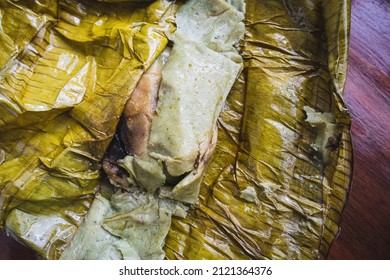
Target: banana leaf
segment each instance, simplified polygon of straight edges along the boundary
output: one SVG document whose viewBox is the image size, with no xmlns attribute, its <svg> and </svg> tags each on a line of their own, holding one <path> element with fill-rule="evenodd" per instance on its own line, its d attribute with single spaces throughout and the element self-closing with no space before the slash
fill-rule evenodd
<svg viewBox="0 0 390 280">
<path fill-rule="evenodd" d="M 54 259 L 58 257 L 81 223 L 91 204 L 102 176 L 100 162 L 114 134 L 125 103 L 142 75 L 165 47 L 168 41 L 164 32 L 172 28 L 175 5 L 169 1 L 157 1 L 148 4 L 120 3 L 113 5 L 91 1 L 48 1 L 43 5 L 37 1 L 21 1 L 13 2 L 5 0 L 1 2 L 1 33 L 2 37 L 0 99 L 0 151 L 2 155 L 0 169 L 0 226 L 45 258 Z M 17 36 L 21 29 L 25 34 Z"/>
<path fill-rule="evenodd" d="M 317 259 L 325 257 L 339 229 L 339 224 L 349 189 L 352 171 L 352 154 L 349 115 L 342 98 L 346 76 L 349 38 L 350 2 L 333 0 L 261 1 L 247 0 L 246 5 L 246 34 L 241 47 L 245 68 L 230 94 L 218 122 L 218 141 L 215 153 L 206 171 L 198 201 L 184 218 L 174 218 L 164 248 L 167 259 Z M 139 3 L 132 1 L 48 1 L 43 5 L 37 1 L 0 1 L 0 225 L 22 243 L 32 248 L 43 258 L 57 259 L 82 222 L 104 178 L 100 162 L 114 134 L 125 103 L 142 75 L 168 43 L 165 31 L 174 29 L 174 15 L 178 4 L 167 0 Z M 317 121 L 326 115 L 325 122 Z"/>
<path fill-rule="evenodd" d="M 332 242 L 339 230 L 339 224 L 350 184 L 352 155 L 351 151 L 350 118 L 342 99 L 346 74 L 349 38 L 350 1 L 250 1 L 246 2 L 246 24 L 247 32 L 241 49 L 245 60 L 245 70 L 229 96 L 224 111 L 219 120 L 218 140 L 215 154 L 205 174 L 198 204 L 186 219 L 174 219 L 165 244 L 167 258 L 172 259 L 318 259 L 325 258 Z M 334 123 L 337 127 L 334 133 L 335 147 L 330 147 L 323 153 L 311 146 L 320 132 L 306 121 L 305 105 L 319 112 L 329 112 L 334 115 Z M 255 196 L 250 203 L 241 194 L 250 188 L 255 190 Z"/>
</svg>

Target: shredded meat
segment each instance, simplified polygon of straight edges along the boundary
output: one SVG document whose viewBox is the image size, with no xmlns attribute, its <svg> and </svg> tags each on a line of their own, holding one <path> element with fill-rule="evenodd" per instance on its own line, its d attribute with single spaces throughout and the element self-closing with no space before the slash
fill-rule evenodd
<svg viewBox="0 0 390 280">
<path fill-rule="evenodd" d="M 111 183 L 112 184 L 117 187 L 122 188 L 126 188 L 130 187 L 129 181 L 127 179 L 129 175 L 126 171 L 115 163 L 114 163 L 107 159 L 103 159 L 103 169 L 107 175 Z"/>
</svg>

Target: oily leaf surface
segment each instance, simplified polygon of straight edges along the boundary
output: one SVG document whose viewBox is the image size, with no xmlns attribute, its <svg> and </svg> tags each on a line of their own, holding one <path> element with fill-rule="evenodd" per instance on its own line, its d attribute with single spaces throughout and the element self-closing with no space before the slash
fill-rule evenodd
<svg viewBox="0 0 390 280">
<path fill-rule="evenodd" d="M 350 132 L 350 119 L 342 99 L 347 66 L 350 2 L 346 1 L 324 1 L 320 0 L 302 1 L 260 1 L 248 0 L 246 4 L 246 35 L 242 44 L 242 51 L 245 61 L 245 70 L 230 95 L 219 122 L 218 145 L 213 158 L 206 172 L 198 203 L 186 219 L 175 219 L 166 241 L 166 251 L 168 259 L 317 259 L 325 257 L 336 234 L 350 183 L 352 154 Z M 331 137 L 324 139 L 334 144 L 322 150 L 314 145 L 323 132 L 306 121 L 308 107 L 319 113 L 326 113 L 333 118 L 330 125 L 335 128 Z M 255 191 L 250 199 L 243 199 L 243 193 Z"/>
<path fill-rule="evenodd" d="M 146 4 L 122 3 L 110 4 L 93 1 L 46 1 L 44 5 L 39 1 L 4 1 L 0 1 L 0 34 L 2 41 L 0 52 L 0 154 L 0 226 L 45 258 L 57 258 L 80 224 L 88 210 L 102 176 L 100 162 L 114 134 L 125 103 L 131 94 L 144 70 L 148 68 L 167 44 L 166 32 L 173 28 L 172 24 L 175 6 L 171 1 L 157 1 Z"/>
<path fill-rule="evenodd" d="M 166 257 L 170 259 L 316 259 L 325 257 L 336 234 L 350 183 L 352 156 L 349 115 L 342 100 L 347 68 L 350 16 L 350 2 L 332 0 L 264 1 L 248 0 L 246 6 L 246 33 L 241 49 L 245 62 L 245 69 L 229 96 L 219 121 L 218 146 L 204 177 L 199 200 L 186 218 L 174 218 L 165 246 Z M 102 177 L 100 161 L 114 133 L 125 103 L 143 72 L 155 59 L 168 43 L 163 31 L 173 28 L 176 5 L 172 2 L 160 0 L 154 2 L 73 0 L 69 1 L 0 1 L 0 225 L 44 258 L 57 259 L 86 214 Z M 322 130 L 307 122 L 308 107 L 319 113 L 330 113 L 335 128 L 325 153 L 315 145 Z"/>
</svg>

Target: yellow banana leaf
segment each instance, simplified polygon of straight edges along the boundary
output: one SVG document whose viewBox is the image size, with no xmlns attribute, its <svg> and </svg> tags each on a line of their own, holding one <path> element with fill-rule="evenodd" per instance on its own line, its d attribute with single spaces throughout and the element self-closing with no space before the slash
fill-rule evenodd
<svg viewBox="0 0 390 280">
<path fill-rule="evenodd" d="M 159 1 L 146 5 L 137 5 L 130 3 L 110 5 L 93 1 L 47 1 L 44 7 L 39 1 L 1 1 L 0 12 L 2 44 L 1 54 L 0 113 L 0 150 L 1 154 L 0 177 L 0 225 L 44 258 L 57 258 L 80 224 L 89 207 L 101 177 L 100 161 L 115 132 L 124 105 L 142 74 L 165 47 L 168 41 L 164 32 L 173 27 L 174 4 L 169 1 Z M 25 34 L 17 36 L 21 29 Z"/>
<path fill-rule="evenodd" d="M 352 159 L 349 115 L 342 100 L 347 68 L 350 15 L 350 2 L 331 0 L 263 1 L 247 0 L 246 5 L 246 33 L 241 50 L 245 63 L 244 71 L 231 92 L 219 121 L 218 145 L 204 177 L 199 199 L 186 218 L 174 218 L 164 248 L 167 259 L 316 259 L 325 257 L 339 229 L 339 224 L 350 183 Z M 100 162 L 114 134 L 125 103 L 141 76 L 168 43 L 164 31 L 174 29 L 175 1 L 161 0 L 151 2 L 74 0 L 46 1 L 44 5 L 37 1 L 0 1 L 0 225 L 21 242 L 32 248 L 43 258 L 57 259 L 87 213 L 99 185 L 103 178 Z"/>
<path fill-rule="evenodd" d="M 174 219 L 165 247 L 168 259 L 316 259 L 325 258 L 337 231 L 350 183 L 351 169 L 351 155 L 350 119 L 341 97 L 346 77 L 350 5 L 349 1 L 262 1 L 248 0 L 246 8 L 246 24 L 247 32 L 243 44 L 242 51 L 245 61 L 245 71 L 229 96 L 224 111 L 220 117 L 217 148 L 213 158 L 206 172 L 198 203 L 186 219 Z M 319 132 L 306 121 L 305 105 L 319 112 L 332 112 L 337 128 L 333 139 L 336 146 L 329 145 L 324 155 L 312 146 Z M 257 195 L 251 203 L 242 198 L 242 192 L 249 188 L 254 189 Z"/>
</svg>

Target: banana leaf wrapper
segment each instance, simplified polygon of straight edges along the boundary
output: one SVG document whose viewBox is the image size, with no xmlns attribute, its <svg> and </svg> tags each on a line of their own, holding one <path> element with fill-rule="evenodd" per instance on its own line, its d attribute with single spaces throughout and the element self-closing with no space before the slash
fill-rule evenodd
<svg viewBox="0 0 390 280">
<path fill-rule="evenodd" d="M 318 259 L 325 258 L 333 241 L 339 230 L 339 224 L 350 184 L 352 154 L 350 130 L 350 118 L 342 98 L 346 75 L 349 39 L 350 1 L 248 1 L 246 3 L 246 23 L 247 33 L 243 42 L 242 51 L 245 61 L 245 70 L 229 96 L 224 111 L 219 120 L 218 142 L 215 154 L 205 174 L 198 203 L 186 219 L 174 219 L 165 247 L 168 259 Z M 313 149 L 312 144 L 320 133 L 306 121 L 305 105 L 319 112 L 329 112 L 334 115 L 336 146 L 327 148 L 326 156 Z M 251 203 L 241 197 L 247 188 L 255 189 L 256 196 Z"/>
<path fill-rule="evenodd" d="M 349 115 L 342 100 L 347 66 L 350 2 L 346 1 L 247 1 L 246 26 L 248 31 L 241 46 L 246 68 L 230 94 L 219 123 L 218 145 L 204 178 L 198 202 L 184 219 L 174 219 L 164 247 L 168 259 L 323 259 L 339 229 L 339 223 L 350 183 L 352 159 Z M 1 77 L 0 180 L 0 217 L 5 229 L 44 258 L 57 258 L 78 227 L 87 211 L 102 178 L 100 160 L 113 136 L 124 104 L 145 68 L 151 64 L 167 43 L 162 31 L 172 27 L 175 6 L 170 1 L 157 1 L 149 6 L 141 5 L 136 9 L 133 3 L 99 3 L 95 1 L 75 1 L 69 6 L 60 1 L 49 1 L 45 7 L 32 1 L 19 1 L 17 5 L 1 0 L 2 16 L 1 40 L 8 43 L 0 46 Z M 335 141 L 325 154 L 312 146 L 320 132 L 306 121 L 307 113 L 306 107 L 332 114 L 336 126 Z M 249 188 L 256 191 L 250 202 L 241 195 Z M 141 22 L 144 29 L 128 30 L 129 22 Z M 27 12 L 33 20 L 24 20 Z M 16 30 L 27 30 L 18 36 Z"/>
<path fill-rule="evenodd" d="M 0 71 L 0 225 L 9 233 L 45 258 L 56 259 L 77 229 L 90 206 L 102 177 L 100 162 L 114 134 L 125 103 L 128 99 L 142 74 L 153 62 L 168 43 L 165 33 L 173 28 L 175 5 L 169 1 L 157 1 L 145 4 L 123 3 L 112 4 L 93 1 L 45 1 L 46 5 L 36 1 L 2 1 L 0 13 L 1 32 Z"/>
</svg>

